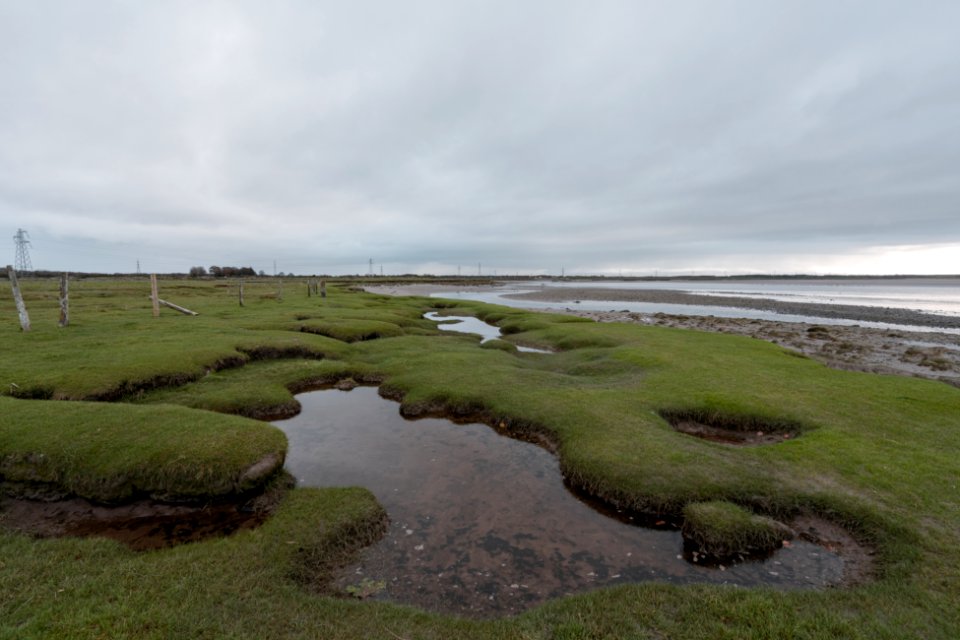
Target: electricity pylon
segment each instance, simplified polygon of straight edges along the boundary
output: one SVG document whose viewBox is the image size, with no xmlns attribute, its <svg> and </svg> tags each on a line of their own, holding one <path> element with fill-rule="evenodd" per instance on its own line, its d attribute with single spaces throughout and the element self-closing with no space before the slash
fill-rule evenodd
<svg viewBox="0 0 960 640">
<path fill-rule="evenodd" d="M 33 270 L 28 248 L 30 244 L 29 235 L 24 229 L 18 229 L 17 233 L 13 236 L 16 247 L 15 259 L 14 263 L 16 271 L 24 272 Z"/>
</svg>

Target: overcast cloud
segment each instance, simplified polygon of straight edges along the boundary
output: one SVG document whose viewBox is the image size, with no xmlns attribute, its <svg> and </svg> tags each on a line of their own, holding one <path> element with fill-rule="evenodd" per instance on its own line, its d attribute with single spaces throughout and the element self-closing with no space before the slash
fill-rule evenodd
<svg viewBox="0 0 960 640">
<path fill-rule="evenodd" d="M 299 273 L 363 273 L 370 257 L 387 272 L 474 273 L 481 262 L 485 273 L 602 272 L 960 272 L 960 2 L 894 1 L 510 2 L 73 2 L 0 0 L 0 224 L 13 262 L 13 235 L 20 226 L 30 232 L 34 267 L 62 270 L 133 271 L 139 258 L 145 271 L 184 271 L 193 265 L 232 264 Z"/>
</svg>

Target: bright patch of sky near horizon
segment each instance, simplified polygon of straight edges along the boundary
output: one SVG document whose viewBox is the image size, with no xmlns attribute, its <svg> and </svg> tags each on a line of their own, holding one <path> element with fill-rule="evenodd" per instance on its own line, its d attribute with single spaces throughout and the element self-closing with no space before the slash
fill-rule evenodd
<svg viewBox="0 0 960 640">
<path fill-rule="evenodd" d="M 484 274 L 595 273 L 634 275 L 685 273 L 959 273 L 960 253 L 960 3 L 951 1 L 757 2 L 742 0 L 663 3 L 617 2 L 282 2 L 224 1 L 143 3 L 0 0 L 0 226 L 13 262 L 13 233 L 28 229 L 35 268 L 77 271 L 133 271 L 139 258 L 144 271 L 185 271 L 192 265 L 228 264 L 299 273 L 365 273 L 372 257 L 375 272 L 475 273 L 480 262 Z"/>
</svg>

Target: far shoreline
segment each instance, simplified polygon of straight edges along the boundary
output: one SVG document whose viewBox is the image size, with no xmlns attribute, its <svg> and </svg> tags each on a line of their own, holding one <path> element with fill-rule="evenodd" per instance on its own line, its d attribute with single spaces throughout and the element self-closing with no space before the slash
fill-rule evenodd
<svg viewBox="0 0 960 640">
<path fill-rule="evenodd" d="M 524 300 L 557 303 L 568 303 L 581 300 L 623 302 L 641 302 L 665 304 L 677 304 L 761 310 L 779 314 L 806 316 L 812 318 L 843 319 L 858 321 L 950 329 L 960 329 L 960 316 L 950 316 L 930 313 L 901 308 L 858 305 L 784 301 L 761 297 L 707 295 L 671 289 L 628 289 L 589 287 L 547 287 L 526 293 L 508 294 L 503 297 L 513 300 Z"/>
<path fill-rule="evenodd" d="M 952 329 L 931 324 L 929 318 L 919 326 L 931 327 L 929 331 L 912 331 L 908 328 L 872 328 L 855 325 L 818 324 L 815 316 L 806 322 L 660 313 L 645 313 L 623 310 L 595 311 L 571 308 L 562 304 L 576 294 L 578 299 L 600 299 L 616 302 L 608 296 L 613 292 L 625 292 L 626 301 L 635 301 L 630 295 L 652 293 L 662 297 L 652 301 L 682 304 L 679 300 L 694 297 L 704 299 L 695 303 L 702 306 L 737 307 L 741 304 L 728 304 L 731 298 L 690 294 L 669 290 L 633 290 L 593 288 L 594 295 L 604 294 L 602 298 L 588 298 L 583 288 L 566 287 L 561 288 L 546 288 L 533 294 L 504 296 L 516 301 L 557 302 L 557 307 L 525 307 L 529 310 L 578 316 L 597 321 L 659 326 L 742 335 L 778 344 L 821 362 L 833 368 L 932 379 L 960 387 L 960 335 L 946 332 Z M 814 316 L 813 310 L 828 306 L 840 317 L 849 312 L 853 321 L 864 315 L 879 318 L 879 322 L 898 324 L 894 319 L 913 318 L 912 314 L 932 316 L 934 320 L 949 317 L 897 309 L 848 305 L 819 305 L 812 303 L 788 303 L 762 298 L 748 298 L 761 309 L 772 309 L 782 304 L 790 306 L 792 314 Z M 504 286 L 487 285 L 474 287 L 469 285 L 411 284 L 394 286 L 386 285 L 365 287 L 369 292 L 397 296 L 428 296 L 459 291 L 491 292 L 499 290 Z"/>
</svg>

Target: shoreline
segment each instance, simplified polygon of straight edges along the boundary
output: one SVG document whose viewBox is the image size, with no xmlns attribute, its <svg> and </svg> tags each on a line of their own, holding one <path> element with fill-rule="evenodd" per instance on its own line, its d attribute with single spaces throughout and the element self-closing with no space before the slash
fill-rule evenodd
<svg viewBox="0 0 960 640">
<path fill-rule="evenodd" d="M 960 387 L 960 336 L 941 333 L 869 328 L 852 325 L 820 325 L 813 322 L 791 322 L 708 316 L 690 316 L 658 313 L 650 314 L 621 311 L 594 312 L 562 308 L 541 309 L 541 311 L 579 316 L 601 322 L 617 322 L 740 335 L 763 340 L 788 348 L 836 369 L 931 379 Z"/>
<path fill-rule="evenodd" d="M 828 319 L 838 319 L 950 329 L 960 329 L 960 317 L 935 314 L 899 308 L 822 303 L 794 302 L 755 297 L 733 296 L 718 296 L 690 293 L 678 290 L 640 289 L 613 289 L 589 287 L 547 287 L 542 290 L 503 296 L 512 300 L 566 303 L 581 300 L 621 302 L 641 302 L 667 304 L 679 304 L 749 309 L 792 315 L 812 316 Z"/>
<path fill-rule="evenodd" d="M 588 311 L 558 306 L 528 310 L 577 316 L 600 322 L 617 322 L 742 335 L 780 345 L 837 369 L 932 379 L 960 387 L 960 335 L 931 331 L 911 331 L 906 328 L 871 328 L 854 325 L 818 325 L 815 317 L 806 322 L 622 311 Z M 556 301 L 550 298 L 561 298 L 561 302 L 576 299 L 597 299 L 613 301 L 640 301 L 696 304 L 721 307 L 743 307 L 729 301 L 742 299 L 690 294 L 667 290 L 626 290 L 587 288 L 557 288 L 534 293 L 504 296 L 516 300 Z M 849 314 L 834 316 L 855 320 L 867 320 L 895 324 L 907 314 L 953 319 L 949 317 L 890 308 L 784 302 L 767 299 L 745 299 L 755 303 L 751 308 L 781 312 L 809 316 L 822 307 L 833 307 L 835 312 Z M 433 293 L 450 292 L 450 287 L 423 284 L 403 286 L 367 287 L 373 293 L 402 296 L 428 296 Z M 927 317 L 925 322 L 910 321 L 914 325 L 936 327 Z M 598 299 L 579 294 L 585 290 L 605 296 Z M 486 286 L 472 289 L 478 291 L 496 291 L 501 287 Z M 616 293 L 624 294 L 621 298 L 610 297 Z M 653 294 L 642 300 L 638 296 Z"/>
</svg>

